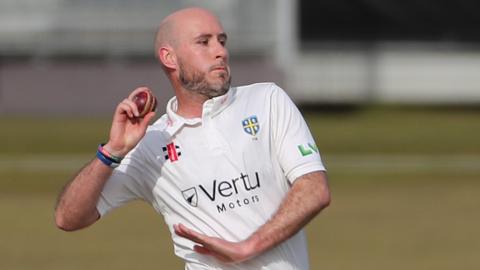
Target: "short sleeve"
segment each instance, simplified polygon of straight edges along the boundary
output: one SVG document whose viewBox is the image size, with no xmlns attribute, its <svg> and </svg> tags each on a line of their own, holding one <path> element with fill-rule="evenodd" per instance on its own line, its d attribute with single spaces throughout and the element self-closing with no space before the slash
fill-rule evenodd
<svg viewBox="0 0 480 270">
<path fill-rule="evenodd" d="M 273 89 L 271 97 L 271 112 L 272 138 L 276 154 L 282 168 L 288 180 L 292 183 L 299 177 L 305 174 L 315 171 L 325 171 L 325 167 L 322 162 L 320 154 L 312 135 L 301 113 L 292 101 L 281 88 L 273 84 Z"/>
<path fill-rule="evenodd" d="M 97 209 L 102 217 L 112 210 L 121 206 L 130 201 L 140 199 L 140 200 L 151 201 L 152 199 L 151 189 L 148 187 L 151 182 L 153 176 L 150 174 L 145 161 L 145 155 L 142 155 L 141 145 L 140 144 L 134 149 L 123 159 L 121 164 L 116 168 L 114 170 L 104 186 L 97 204 Z"/>
</svg>

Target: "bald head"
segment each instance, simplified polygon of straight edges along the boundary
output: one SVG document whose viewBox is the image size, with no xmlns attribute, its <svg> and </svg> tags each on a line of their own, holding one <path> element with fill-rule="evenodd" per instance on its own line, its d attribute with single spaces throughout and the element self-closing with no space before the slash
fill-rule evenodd
<svg viewBox="0 0 480 270">
<path fill-rule="evenodd" d="M 187 8 L 179 10 L 169 15 L 163 19 L 158 28 L 158 29 L 155 41 L 155 51 L 158 57 L 158 52 L 161 47 L 169 46 L 174 48 L 178 46 L 182 39 L 184 35 L 185 31 L 192 30 L 191 28 L 195 26 L 195 24 L 209 22 L 207 21 L 218 23 L 216 24 L 221 25 L 218 19 L 214 14 L 207 10 L 202 8 L 195 7 L 193 8 Z"/>
<path fill-rule="evenodd" d="M 228 62 L 229 54 L 226 46 L 227 36 L 221 24 L 216 16 L 209 11 L 201 8 L 187 8 L 175 12 L 168 16 L 160 23 L 156 39 L 156 54 L 160 62 L 165 73 L 176 91 L 176 96 L 210 98 L 221 95 L 227 92 L 230 86 L 231 77 Z"/>
</svg>

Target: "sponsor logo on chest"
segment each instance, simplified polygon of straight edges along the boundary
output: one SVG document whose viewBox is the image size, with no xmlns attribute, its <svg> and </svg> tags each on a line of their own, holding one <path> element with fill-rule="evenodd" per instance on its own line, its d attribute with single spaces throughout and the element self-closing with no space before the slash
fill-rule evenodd
<svg viewBox="0 0 480 270">
<path fill-rule="evenodd" d="M 240 176 L 229 180 L 219 181 L 215 179 L 211 183 L 211 185 L 200 185 L 188 188 L 182 191 L 183 198 L 193 207 L 197 207 L 200 199 L 208 200 L 212 207 L 216 207 L 217 213 L 223 213 L 231 209 L 243 207 L 252 203 L 259 203 L 259 196 L 255 193 L 261 186 L 261 181 L 258 172 L 255 172 L 255 174 L 251 175 L 240 173 Z"/>
</svg>

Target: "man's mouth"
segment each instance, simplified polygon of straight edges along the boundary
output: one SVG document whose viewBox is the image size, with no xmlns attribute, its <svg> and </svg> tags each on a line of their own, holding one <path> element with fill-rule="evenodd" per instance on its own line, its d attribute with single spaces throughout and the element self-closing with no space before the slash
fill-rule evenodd
<svg viewBox="0 0 480 270">
<path fill-rule="evenodd" d="M 214 66 L 209 70 L 214 71 L 223 71 L 227 72 L 228 68 L 227 70 L 227 66 L 223 65 L 216 65 Z"/>
</svg>

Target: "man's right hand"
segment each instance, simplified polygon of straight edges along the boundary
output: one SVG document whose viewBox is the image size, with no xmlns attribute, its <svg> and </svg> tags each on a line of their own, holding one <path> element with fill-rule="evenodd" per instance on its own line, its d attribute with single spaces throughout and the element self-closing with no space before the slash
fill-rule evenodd
<svg viewBox="0 0 480 270">
<path fill-rule="evenodd" d="M 57 226 L 63 230 L 70 231 L 81 229 L 94 223 L 101 217 L 96 207 L 99 198 L 102 190 L 106 182 L 112 173 L 112 168 L 104 164 L 96 158 L 95 158 L 78 173 L 71 182 L 67 184 L 61 194 L 57 203 L 55 216 Z M 127 99 L 123 100 L 116 108 L 110 133 L 110 138 L 108 142 L 104 147 L 107 151 L 116 156 L 122 157 L 126 155 L 130 150 L 134 148 L 145 134 L 149 122 L 155 114 L 154 112 L 148 113 L 143 119 L 135 117 L 138 113 L 137 106 L 131 101 L 131 97 L 141 91 L 151 91 L 145 87 L 141 87 L 134 90 Z"/>
<path fill-rule="evenodd" d="M 144 118 L 138 118 L 139 113 L 136 104 L 132 101 L 132 97 L 136 94 L 142 91 L 152 91 L 146 87 L 139 87 L 132 92 L 129 97 L 123 100 L 117 107 L 114 114 L 113 120 L 108 143 L 104 147 L 108 152 L 116 156 L 123 157 L 138 144 L 145 134 L 150 120 L 155 116 L 155 112 L 147 113 Z"/>
</svg>

